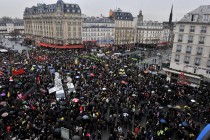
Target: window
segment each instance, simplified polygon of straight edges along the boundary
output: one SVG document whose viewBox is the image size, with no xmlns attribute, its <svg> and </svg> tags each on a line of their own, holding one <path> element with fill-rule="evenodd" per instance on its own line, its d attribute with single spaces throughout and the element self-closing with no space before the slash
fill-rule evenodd
<svg viewBox="0 0 210 140">
<path fill-rule="evenodd" d="M 182 42 L 183 36 L 184 35 L 179 35 L 178 38 L 178 42 Z"/>
<path fill-rule="evenodd" d="M 209 15 L 204 15 L 203 20 L 204 21 L 208 22 L 209 20 Z"/>
<path fill-rule="evenodd" d="M 195 58 L 195 65 L 200 65 L 200 62 L 201 58 Z"/>
<path fill-rule="evenodd" d="M 202 55 L 203 48 L 199 47 L 197 49 L 197 55 Z"/>
<path fill-rule="evenodd" d="M 190 26 L 190 32 L 195 32 L 195 26 Z"/>
<path fill-rule="evenodd" d="M 193 46 L 187 46 L 186 51 L 186 53 L 191 53 L 192 47 Z"/>
<path fill-rule="evenodd" d="M 206 26 L 202 26 L 201 29 L 201 33 L 206 33 L 207 26 L 206 28 Z"/>
<path fill-rule="evenodd" d="M 184 63 L 189 64 L 190 58 L 190 56 L 185 56 L 184 59 Z"/>
<path fill-rule="evenodd" d="M 204 44 L 204 41 L 205 37 L 204 36 L 200 36 L 199 40 L 199 44 Z"/>
<path fill-rule="evenodd" d="M 193 37 L 194 36 L 190 35 L 188 37 L 188 43 L 193 43 Z"/>
<path fill-rule="evenodd" d="M 210 60 L 208 60 L 207 63 L 207 67 L 210 67 Z"/>
<path fill-rule="evenodd" d="M 194 14 L 196 15 L 192 15 L 191 17 L 191 21 L 192 21 L 196 22 L 198 19 L 198 15 Z"/>
<path fill-rule="evenodd" d="M 175 61 L 178 62 L 179 62 L 180 58 L 180 55 L 176 54 L 175 57 Z"/>
<path fill-rule="evenodd" d="M 181 45 L 177 45 L 176 52 L 181 52 Z"/>
<path fill-rule="evenodd" d="M 185 26 L 184 25 L 180 25 L 179 32 L 184 32 L 184 28 Z"/>
</svg>

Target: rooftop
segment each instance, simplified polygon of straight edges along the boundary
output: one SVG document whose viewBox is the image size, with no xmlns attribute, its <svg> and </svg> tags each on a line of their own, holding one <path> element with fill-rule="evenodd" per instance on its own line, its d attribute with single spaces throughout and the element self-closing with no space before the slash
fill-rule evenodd
<svg viewBox="0 0 210 140">
<path fill-rule="evenodd" d="M 210 23 L 210 5 L 202 5 L 200 6 L 196 9 L 190 12 L 185 15 L 184 16 L 179 22 L 194 22 L 205 23 L 203 22 L 208 23 Z M 207 16 L 208 18 L 208 20 L 205 19 L 204 16 Z"/>
</svg>

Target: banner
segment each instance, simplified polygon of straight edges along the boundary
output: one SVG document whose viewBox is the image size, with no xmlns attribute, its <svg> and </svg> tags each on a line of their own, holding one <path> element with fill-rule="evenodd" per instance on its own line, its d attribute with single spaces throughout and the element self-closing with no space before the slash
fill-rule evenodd
<svg viewBox="0 0 210 140">
<path fill-rule="evenodd" d="M 49 94 L 50 94 L 56 91 L 56 87 L 55 87 L 48 89 Z"/>
<path fill-rule="evenodd" d="M 24 74 L 24 68 L 17 70 L 12 70 L 12 75 L 17 75 Z"/>
</svg>

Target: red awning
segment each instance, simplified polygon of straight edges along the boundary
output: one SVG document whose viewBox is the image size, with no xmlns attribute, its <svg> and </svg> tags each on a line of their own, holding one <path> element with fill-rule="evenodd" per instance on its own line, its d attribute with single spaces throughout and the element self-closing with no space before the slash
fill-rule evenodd
<svg viewBox="0 0 210 140">
<path fill-rule="evenodd" d="M 61 46 L 53 44 L 43 43 L 38 43 L 39 46 L 52 48 L 63 49 L 73 49 L 84 48 L 84 46 L 82 45 L 74 45 L 66 46 L 68 45 Z"/>
</svg>

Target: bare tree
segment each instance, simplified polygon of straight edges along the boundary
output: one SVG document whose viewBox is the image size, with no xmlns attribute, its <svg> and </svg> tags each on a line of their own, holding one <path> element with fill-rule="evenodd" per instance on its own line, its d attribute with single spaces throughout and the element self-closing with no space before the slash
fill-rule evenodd
<svg viewBox="0 0 210 140">
<path fill-rule="evenodd" d="M 19 30 L 13 30 L 13 31 L 9 33 L 12 38 L 17 39 L 17 37 L 21 35 Z"/>
</svg>

